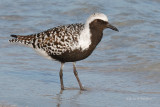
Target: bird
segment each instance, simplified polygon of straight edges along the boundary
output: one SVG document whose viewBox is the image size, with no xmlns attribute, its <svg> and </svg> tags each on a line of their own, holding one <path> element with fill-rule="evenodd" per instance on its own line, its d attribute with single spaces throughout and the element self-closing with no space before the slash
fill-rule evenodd
<svg viewBox="0 0 160 107">
<path fill-rule="evenodd" d="M 17 35 L 13 34 L 9 36 L 14 37 L 8 41 L 12 43 L 18 43 L 26 45 L 32 48 L 40 54 L 48 59 L 54 60 L 60 62 L 61 64 L 59 74 L 61 86 L 61 90 L 64 90 L 63 77 L 63 68 L 64 64 L 68 62 L 72 62 L 73 64 L 73 72 L 78 82 L 80 89 L 81 90 L 85 90 L 78 76 L 78 73 L 76 69 L 76 62 L 85 59 L 92 54 L 92 53 L 101 40 L 103 36 L 103 30 L 109 28 L 115 31 L 119 31 L 116 27 L 109 23 L 107 15 L 106 15 L 102 13 L 94 13 L 89 16 L 85 23 L 78 23 L 62 25 L 48 29 L 48 30 L 38 33 L 26 35 Z"/>
</svg>

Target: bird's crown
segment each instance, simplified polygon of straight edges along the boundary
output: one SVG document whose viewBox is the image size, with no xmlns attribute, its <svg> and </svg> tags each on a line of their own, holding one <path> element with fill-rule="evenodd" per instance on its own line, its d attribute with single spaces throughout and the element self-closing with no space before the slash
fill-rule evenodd
<svg viewBox="0 0 160 107">
<path fill-rule="evenodd" d="M 108 19 L 106 15 L 102 13 L 95 13 L 93 14 L 87 19 L 86 24 L 88 25 L 93 21 L 96 19 L 98 19 L 108 22 Z"/>
</svg>

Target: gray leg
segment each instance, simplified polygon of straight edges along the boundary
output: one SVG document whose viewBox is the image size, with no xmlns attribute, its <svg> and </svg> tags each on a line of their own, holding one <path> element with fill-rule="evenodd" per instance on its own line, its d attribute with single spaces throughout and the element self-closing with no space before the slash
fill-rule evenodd
<svg viewBox="0 0 160 107">
<path fill-rule="evenodd" d="M 78 73 L 75 66 L 75 62 L 73 62 L 73 71 L 75 76 L 77 80 L 81 90 L 85 90 L 84 89 L 82 85 L 78 76 Z"/>
<path fill-rule="evenodd" d="M 60 78 L 61 86 L 61 90 L 64 90 L 63 79 L 63 67 L 64 63 L 61 63 L 61 66 L 59 74 Z"/>
</svg>

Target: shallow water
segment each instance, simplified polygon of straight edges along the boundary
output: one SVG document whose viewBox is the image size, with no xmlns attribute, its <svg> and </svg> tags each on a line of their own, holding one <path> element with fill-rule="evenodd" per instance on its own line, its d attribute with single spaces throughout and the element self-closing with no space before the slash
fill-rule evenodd
<svg viewBox="0 0 160 107">
<path fill-rule="evenodd" d="M 104 0 L 94 0 L 90 1 L 80 0 L 75 1 L 71 0 L 65 1 L 54 1 L 50 0 L 46 1 L 42 0 L 17 0 L 16 2 L 13 0 L 0 0 L 0 106 L 7 107 L 55 107 L 53 106 L 62 107 L 85 107 L 83 106 L 92 107 L 96 106 L 101 107 L 115 107 L 120 106 L 124 107 L 126 106 L 133 107 L 137 106 L 144 107 L 158 107 L 160 104 L 160 29 L 160 1 L 158 0 Z M 37 55 L 31 48 L 11 44 L 8 42 L 10 34 L 27 34 L 36 33 L 58 25 L 69 24 L 71 23 L 84 22 L 88 16 L 95 12 L 103 12 L 109 17 L 109 21 L 121 31 L 118 33 L 108 29 L 104 31 L 104 36 L 102 41 L 91 56 L 84 60 L 77 63 L 77 69 L 82 83 L 87 91 L 79 91 L 79 87 L 75 78 L 72 72 L 72 64 L 70 63 L 65 64 L 64 69 L 64 84 L 67 89 L 60 93 L 59 70 L 60 66 L 59 62 L 49 60 Z"/>
</svg>

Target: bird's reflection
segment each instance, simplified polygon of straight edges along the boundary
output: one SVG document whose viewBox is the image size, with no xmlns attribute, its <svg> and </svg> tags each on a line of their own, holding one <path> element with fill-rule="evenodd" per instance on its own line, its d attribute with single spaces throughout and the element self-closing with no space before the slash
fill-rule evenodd
<svg viewBox="0 0 160 107">
<path fill-rule="evenodd" d="M 60 107 L 62 97 L 61 99 L 61 95 L 62 95 L 64 90 L 60 90 L 59 94 L 57 94 L 57 101 L 58 99 L 57 103 L 57 107 Z"/>
<path fill-rule="evenodd" d="M 63 101 L 63 98 L 62 97 L 64 95 L 64 92 L 71 91 L 71 90 L 76 90 L 78 91 L 76 95 L 74 95 L 72 97 L 70 97 L 70 99 L 77 99 L 84 92 L 84 90 L 83 91 L 82 90 L 79 90 L 79 88 L 65 88 L 65 90 L 60 90 L 60 92 L 57 94 L 57 107 L 60 107 Z M 86 90 L 85 91 L 86 91 Z"/>
</svg>

